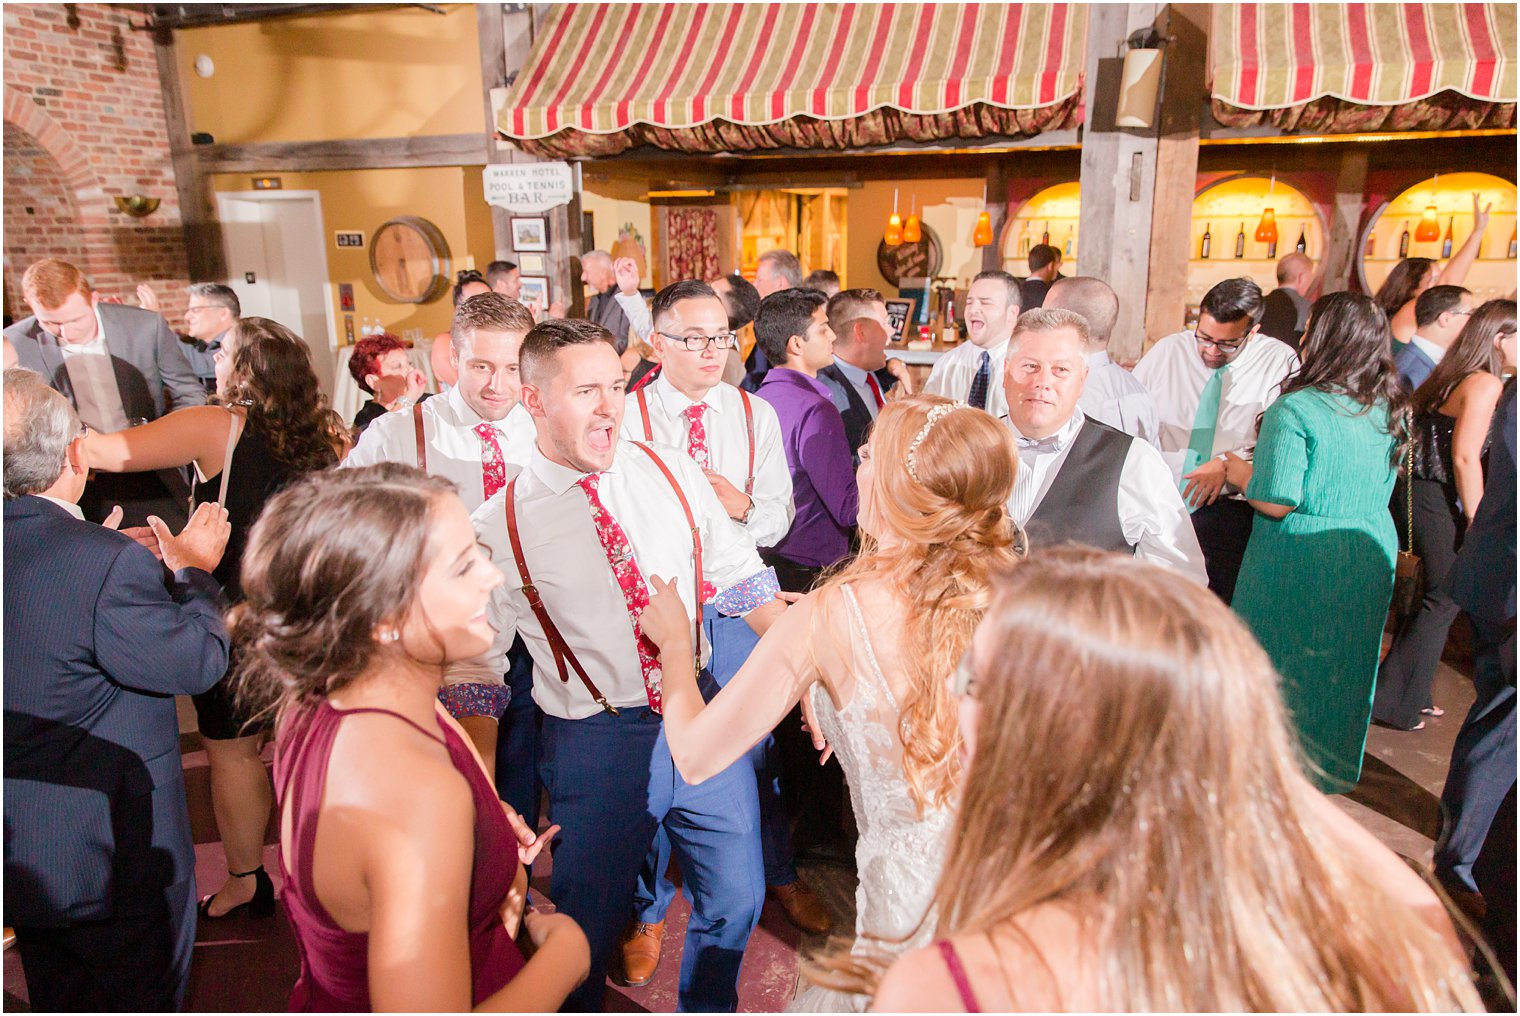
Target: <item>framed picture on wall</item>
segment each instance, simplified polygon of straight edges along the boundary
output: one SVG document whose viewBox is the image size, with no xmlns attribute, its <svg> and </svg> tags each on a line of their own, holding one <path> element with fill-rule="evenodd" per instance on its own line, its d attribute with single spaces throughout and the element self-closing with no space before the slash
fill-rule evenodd
<svg viewBox="0 0 1520 1016">
<path fill-rule="evenodd" d="M 543 218 L 524 218 L 512 217 L 510 221 L 514 251 L 547 252 L 547 221 Z"/>
<path fill-rule="evenodd" d="M 541 298 L 543 305 L 547 307 L 549 303 L 549 286 L 547 278 L 541 277 L 532 277 L 524 275 L 521 278 L 521 285 L 519 301 L 525 305 L 531 306 Z"/>
<path fill-rule="evenodd" d="M 890 341 L 895 343 L 903 340 L 906 326 L 914 318 L 915 299 L 909 298 L 885 301 L 888 320 L 891 327 Z"/>
<path fill-rule="evenodd" d="M 547 272 L 545 255 L 541 253 L 523 253 L 518 257 L 517 262 L 521 275 L 538 276 L 545 276 Z"/>
</svg>

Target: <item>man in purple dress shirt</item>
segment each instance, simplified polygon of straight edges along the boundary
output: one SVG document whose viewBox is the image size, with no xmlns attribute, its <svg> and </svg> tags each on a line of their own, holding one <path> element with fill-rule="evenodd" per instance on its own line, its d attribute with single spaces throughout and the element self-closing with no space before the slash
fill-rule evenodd
<svg viewBox="0 0 1520 1016">
<path fill-rule="evenodd" d="M 783 590 L 806 591 L 822 570 L 848 555 L 850 531 L 856 524 L 858 494 L 850 448 L 840 413 L 833 403 L 829 387 L 817 379 L 817 371 L 833 362 L 834 335 L 826 318 L 826 298 L 812 290 L 788 288 L 763 299 L 754 323 L 758 345 L 773 366 L 756 393 L 775 409 L 780 420 L 784 447 L 793 483 L 795 517 L 787 536 L 762 556 L 775 570 Z"/>
</svg>

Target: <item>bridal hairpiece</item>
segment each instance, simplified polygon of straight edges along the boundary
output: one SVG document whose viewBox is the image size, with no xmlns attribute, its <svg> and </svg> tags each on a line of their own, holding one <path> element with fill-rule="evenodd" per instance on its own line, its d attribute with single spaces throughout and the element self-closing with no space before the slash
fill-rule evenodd
<svg viewBox="0 0 1520 1016">
<path fill-rule="evenodd" d="M 942 418 L 958 409 L 971 408 L 966 402 L 953 402 L 939 405 L 930 410 L 920 430 L 910 445 L 907 455 L 907 468 L 910 475 L 915 481 L 920 482 L 916 469 L 916 454 L 919 446 L 936 423 Z"/>
</svg>

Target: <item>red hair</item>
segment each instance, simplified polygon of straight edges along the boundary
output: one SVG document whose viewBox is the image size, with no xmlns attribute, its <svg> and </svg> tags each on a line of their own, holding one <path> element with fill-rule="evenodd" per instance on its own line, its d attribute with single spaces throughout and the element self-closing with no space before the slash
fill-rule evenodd
<svg viewBox="0 0 1520 1016">
<path fill-rule="evenodd" d="M 380 358 L 393 350 L 409 348 L 403 340 L 391 333 L 384 332 L 363 337 L 355 344 L 354 351 L 348 365 L 351 374 L 360 388 L 368 394 L 374 394 L 366 380 L 367 375 L 378 374 Z"/>
</svg>

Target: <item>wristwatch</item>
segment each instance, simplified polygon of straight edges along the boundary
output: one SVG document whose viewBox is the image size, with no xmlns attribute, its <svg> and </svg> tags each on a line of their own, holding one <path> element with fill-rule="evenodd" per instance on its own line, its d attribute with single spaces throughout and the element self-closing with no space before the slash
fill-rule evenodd
<svg viewBox="0 0 1520 1016">
<path fill-rule="evenodd" d="M 747 525 L 751 518 L 755 509 L 755 499 L 751 496 L 745 495 L 749 497 L 749 506 L 744 513 L 736 520 L 742 525 Z"/>
</svg>

